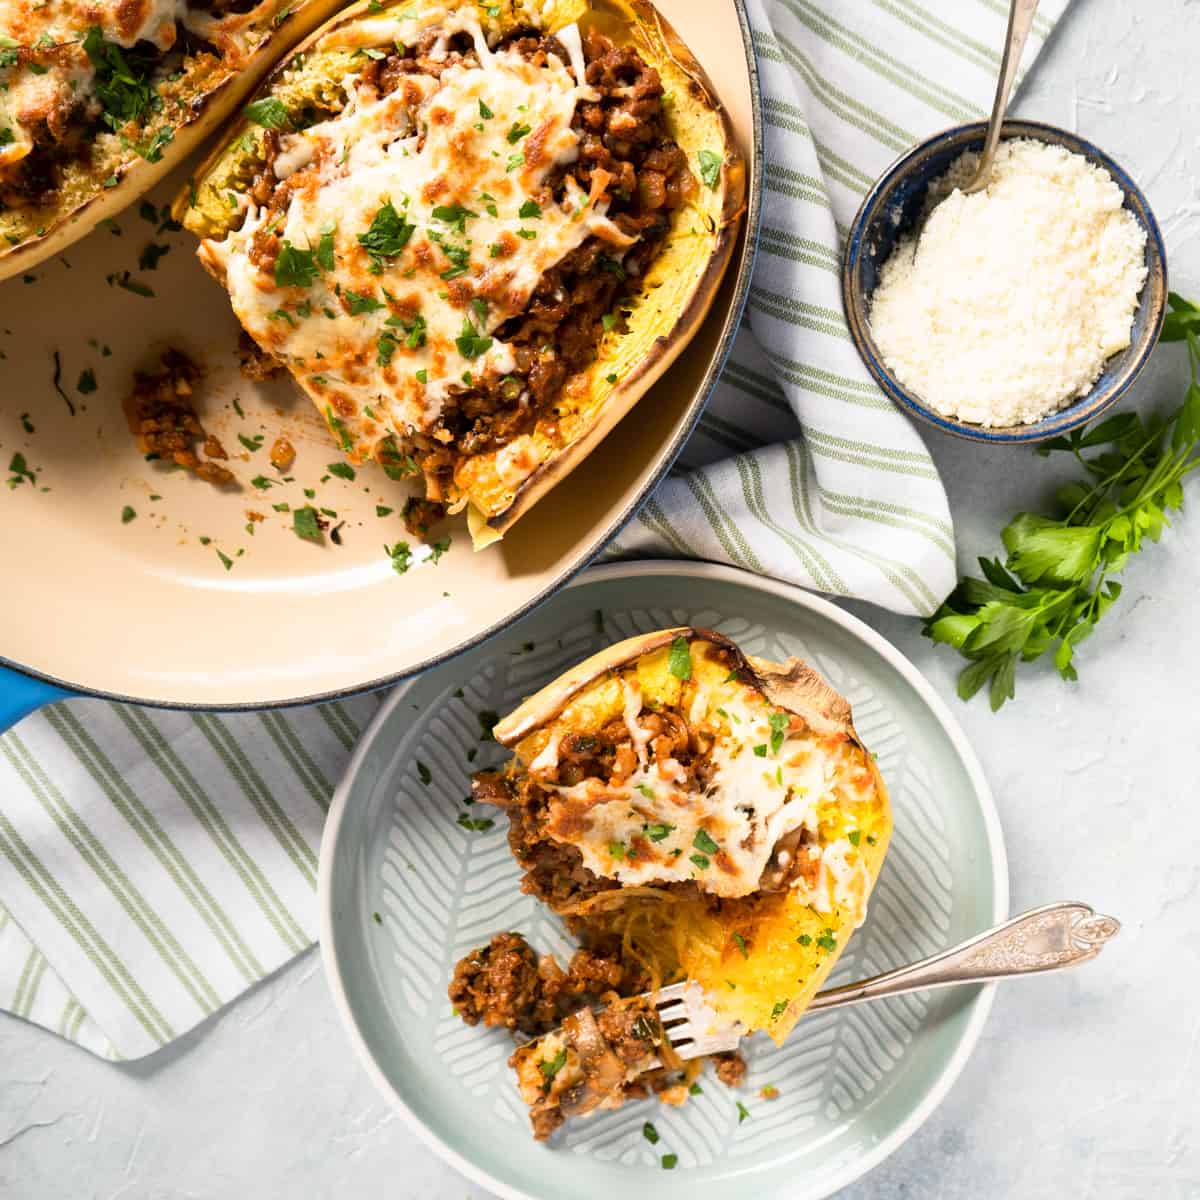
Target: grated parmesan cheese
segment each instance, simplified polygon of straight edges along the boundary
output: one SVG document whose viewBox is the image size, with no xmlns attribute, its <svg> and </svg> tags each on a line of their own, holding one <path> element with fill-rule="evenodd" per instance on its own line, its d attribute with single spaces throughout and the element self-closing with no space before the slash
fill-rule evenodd
<svg viewBox="0 0 1200 1200">
<path fill-rule="evenodd" d="M 918 236 L 902 239 L 883 267 L 871 307 L 871 331 L 884 360 L 900 382 L 942 415 L 990 427 L 1033 423 L 1090 391 L 1109 357 L 1127 347 L 1138 297 L 1145 280 L 1145 230 L 1123 206 L 1123 193 L 1108 172 L 1064 148 L 1029 139 L 1014 139 L 1000 144 L 987 189 L 968 196 L 958 189 L 974 176 L 978 154 L 965 152 L 931 189 L 932 207 Z"/>
</svg>

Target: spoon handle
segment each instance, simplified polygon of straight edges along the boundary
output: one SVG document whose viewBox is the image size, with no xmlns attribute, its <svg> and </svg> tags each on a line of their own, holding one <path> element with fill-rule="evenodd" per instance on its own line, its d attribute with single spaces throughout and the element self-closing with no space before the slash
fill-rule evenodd
<svg viewBox="0 0 1200 1200">
<path fill-rule="evenodd" d="M 990 176 L 992 162 L 1000 139 L 1001 127 L 1020 64 L 1025 43 L 1032 26 L 1038 5 L 1038 0 L 1011 0 L 1005 47 L 985 143 L 974 180 L 963 190 L 969 193 L 985 187 Z"/>
<path fill-rule="evenodd" d="M 823 991 L 814 998 L 807 1011 L 815 1011 L 925 989 L 994 980 L 1017 975 L 1044 972 L 1082 963 L 1096 956 L 1121 925 L 1113 918 L 1096 914 L 1090 906 L 1066 901 L 1033 909 L 932 957 L 859 982 Z"/>
</svg>

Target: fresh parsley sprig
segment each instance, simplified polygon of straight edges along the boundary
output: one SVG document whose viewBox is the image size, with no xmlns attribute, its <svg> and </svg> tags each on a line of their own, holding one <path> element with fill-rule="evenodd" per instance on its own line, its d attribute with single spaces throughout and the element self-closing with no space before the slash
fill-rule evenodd
<svg viewBox="0 0 1200 1200">
<path fill-rule="evenodd" d="M 1002 532 L 1007 559 L 979 559 L 983 578 L 965 577 L 922 629 L 934 642 L 951 645 L 970 661 L 960 674 L 956 691 L 966 700 L 988 685 L 993 712 L 1014 696 L 1017 665 L 1050 653 L 1062 678 L 1075 681 L 1074 653 L 1122 592 L 1117 577 L 1147 539 L 1157 542 L 1169 521 L 1168 512 L 1183 508 L 1183 481 L 1200 463 L 1200 306 L 1173 293 L 1160 341 L 1186 341 L 1192 376 L 1182 405 L 1167 417 L 1122 413 L 1042 443 L 1036 450 L 1042 457 L 1056 451 L 1071 453 L 1087 476 L 1058 489 L 1056 516 L 1020 512 Z"/>
</svg>

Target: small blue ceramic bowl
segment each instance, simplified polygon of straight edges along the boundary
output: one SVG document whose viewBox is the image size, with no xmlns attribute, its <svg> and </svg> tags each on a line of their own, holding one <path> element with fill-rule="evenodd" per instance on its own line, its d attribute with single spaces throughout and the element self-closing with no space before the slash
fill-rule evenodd
<svg viewBox="0 0 1200 1200">
<path fill-rule="evenodd" d="M 901 236 L 915 228 L 930 184 L 943 175 L 964 150 L 981 150 L 987 128 L 984 122 L 951 128 L 927 140 L 898 158 L 870 189 L 853 223 L 846 244 L 842 274 L 843 301 L 851 335 L 865 364 L 883 390 L 903 409 L 948 433 L 987 443 L 1030 443 L 1064 433 L 1098 416 L 1118 400 L 1141 372 L 1155 347 L 1165 314 L 1168 289 L 1165 250 L 1159 229 L 1144 195 L 1123 168 L 1095 146 L 1065 130 L 1038 122 L 1005 120 L 1002 138 L 1030 138 L 1061 145 L 1106 169 L 1125 194 L 1125 205 L 1147 232 L 1145 259 L 1148 272 L 1135 315 L 1130 346 L 1111 358 L 1090 393 L 1036 423 L 1007 427 L 986 427 L 949 418 L 933 410 L 896 380 L 875 345 L 869 325 L 870 301 L 883 265 Z"/>
</svg>

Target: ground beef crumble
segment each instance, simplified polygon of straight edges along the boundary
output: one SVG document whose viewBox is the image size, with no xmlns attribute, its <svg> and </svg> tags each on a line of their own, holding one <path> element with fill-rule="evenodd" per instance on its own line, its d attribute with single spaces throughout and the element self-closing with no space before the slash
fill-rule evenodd
<svg viewBox="0 0 1200 1200">
<path fill-rule="evenodd" d="M 221 443 L 203 429 L 192 401 L 195 388 L 202 375 L 200 367 L 184 353 L 170 348 L 161 356 L 162 370 L 157 372 L 136 372 L 132 392 L 125 400 L 123 406 L 131 433 L 136 437 L 139 449 L 145 456 L 173 463 L 190 471 L 205 482 L 226 486 L 234 481 L 234 474 L 214 460 L 228 457 Z M 207 458 L 203 460 L 196 449 L 199 444 Z"/>
</svg>

